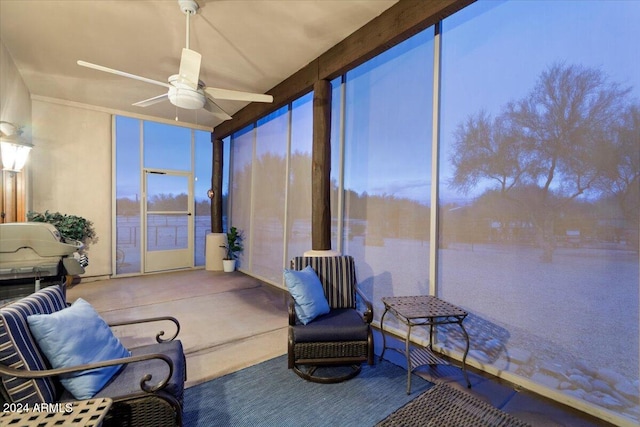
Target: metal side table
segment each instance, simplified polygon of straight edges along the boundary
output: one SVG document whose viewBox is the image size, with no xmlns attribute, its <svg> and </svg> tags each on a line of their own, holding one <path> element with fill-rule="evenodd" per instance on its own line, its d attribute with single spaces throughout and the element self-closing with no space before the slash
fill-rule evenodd
<svg viewBox="0 0 640 427">
<path fill-rule="evenodd" d="M 382 359 L 387 348 L 397 351 L 406 356 L 407 360 L 407 394 L 411 394 L 411 374 L 418 366 L 441 364 L 449 364 L 445 360 L 433 353 L 434 327 L 438 325 L 453 324 L 459 325 L 465 339 L 466 345 L 462 360 L 462 369 L 468 388 L 472 388 L 466 370 L 466 358 L 469 351 L 469 337 L 464 327 L 463 322 L 468 313 L 461 308 L 433 296 L 402 296 L 400 297 L 388 297 L 382 298 L 385 309 L 380 322 L 383 341 L 383 349 L 379 359 Z M 391 312 L 394 316 L 408 327 L 405 339 L 405 350 L 393 347 L 387 347 L 384 329 L 384 320 L 387 312 Z M 429 326 L 429 344 L 427 348 L 417 348 L 410 351 L 410 339 L 413 326 Z"/>
<path fill-rule="evenodd" d="M 105 416 L 112 404 L 112 399 L 108 398 L 94 398 L 86 400 L 54 403 L 48 404 L 43 403 L 30 406 L 26 405 L 18 405 L 11 403 L 0 412 L 0 426 L 31 427 L 36 426 L 40 427 L 67 426 L 100 427 Z"/>
</svg>

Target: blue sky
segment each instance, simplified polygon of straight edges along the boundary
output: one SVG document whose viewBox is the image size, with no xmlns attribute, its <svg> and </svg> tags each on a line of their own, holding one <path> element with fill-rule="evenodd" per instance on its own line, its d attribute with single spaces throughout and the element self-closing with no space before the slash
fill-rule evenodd
<svg viewBox="0 0 640 427">
<path fill-rule="evenodd" d="M 152 122 L 145 122 L 144 130 L 147 147 L 145 162 L 145 167 L 186 171 L 191 170 L 191 129 Z M 140 182 L 140 120 L 126 117 L 118 117 L 116 123 L 117 153 L 117 172 L 118 176 L 117 197 L 135 199 L 141 197 Z M 195 130 L 195 144 L 196 148 L 194 186 L 194 197 L 196 201 L 208 199 L 206 193 L 211 186 L 211 137 L 209 132 Z M 162 188 L 162 192 L 179 194 L 185 192 L 182 187 L 171 187 Z"/>
<path fill-rule="evenodd" d="M 443 39 L 443 89 L 441 146 L 449 146 L 454 128 L 467 116 L 485 110 L 495 116 L 507 102 L 524 97 L 532 90 L 541 73 L 555 63 L 575 64 L 602 70 L 612 81 L 632 89 L 637 103 L 640 98 L 640 24 L 640 2 L 633 0 L 619 1 L 541 1 L 479 2 L 445 21 Z M 451 175 L 448 162 L 442 162 L 441 167 L 446 178 Z M 444 198 L 457 196 L 444 186 L 440 188 Z"/>
<path fill-rule="evenodd" d="M 640 77 L 640 1 L 479 1 L 444 21 L 442 39 L 442 57 L 441 146 L 444 150 L 444 160 L 449 158 L 446 150 L 456 126 L 469 115 L 484 110 L 495 116 L 507 102 L 524 97 L 532 90 L 541 73 L 555 63 L 576 64 L 600 69 L 613 81 L 633 89 L 634 98 L 639 99 Z M 378 58 L 364 65 L 355 73 L 354 83 L 363 78 L 366 84 L 375 85 L 375 89 L 355 89 L 358 107 L 369 109 L 347 119 L 356 120 L 348 127 L 347 139 L 362 145 L 353 149 L 347 186 L 359 193 L 395 195 L 429 203 L 430 185 L 430 148 L 431 132 L 430 128 L 431 100 L 425 103 L 424 97 L 431 93 L 431 64 L 433 49 L 409 41 L 384 54 L 385 59 Z M 445 200 L 457 199 L 462 196 L 441 185 L 441 195 Z M 432 27 L 420 35 L 421 43 L 429 44 L 433 33 Z M 440 164 L 442 176 L 449 177 L 452 173 L 448 161 Z M 368 70 L 370 76 L 363 76 L 362 70 Z"/>
</svg>

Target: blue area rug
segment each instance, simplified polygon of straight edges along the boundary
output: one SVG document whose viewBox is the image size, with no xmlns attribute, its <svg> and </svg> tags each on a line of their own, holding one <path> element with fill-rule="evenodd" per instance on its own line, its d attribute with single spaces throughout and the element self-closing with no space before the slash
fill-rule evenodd
<svg viewBox="0 0 640 427">
<path fill-rule="evenodd" d="M 353 379 L 337 384 L 318 384 L 305 381 L 288 369 L 285 355 L 185 390 L 184 427 L 241 426 L 317 426 L 356 426 L 361 427 L 372 426 L 415 397 L 434 385 L 413 374 L 411 396 L 406 394 L 406 370 L 387 361 L 377 362 L 373 367 L 363 364 L 361 373 Z"/>
</svg>

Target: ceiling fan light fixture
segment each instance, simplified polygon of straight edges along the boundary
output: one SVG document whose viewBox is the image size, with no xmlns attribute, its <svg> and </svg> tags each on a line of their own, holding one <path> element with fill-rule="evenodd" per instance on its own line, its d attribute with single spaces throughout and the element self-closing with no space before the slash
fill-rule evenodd
<svg viewBox="0 0 640 427">
<path fill-rule="evenodd" d="M 180 88 L 174 87 L 169 89 L 168 94 L 169 99 L 172 104 L 180 108 L 193 110 L 203 108 L 206 101 L 205 95 L 199 91 L 195 91 L 189 88 Z"/>
</svg>

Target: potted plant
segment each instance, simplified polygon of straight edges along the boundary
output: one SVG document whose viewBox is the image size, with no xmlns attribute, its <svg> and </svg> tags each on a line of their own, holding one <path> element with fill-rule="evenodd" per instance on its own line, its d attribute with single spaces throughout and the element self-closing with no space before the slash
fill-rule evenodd
<svg viewBox="0 0 640 427">
<path fill-rule="evenodd" d="M 31 222 L 42 222 L 51 224 L 55 226 L 64 240 L 73 241 L 79 241 L 84 245 L 82 249 L 86 250 L 91 243 L 97 242 L 97 237 L 93 227 L 93 223 L 80 216 L 63 214 L 56 212 L 51 214 L 48 210 L 42 213 L 31 211 L 27 212 L 27 220 Z"/>
<path fill-rule="evenodd" d="M 243 251 L 242 241 L 243 239 L 242 232 L 235 227 L 231 227 L 226 234 L 226 240 L 225 244 L 220 246 L 225 249 L 225 256 L 223 259 L 223 270 L 226 272 L 231 272 L 235 270 L 236 262 L 239 253 Z"/>
</svg>

